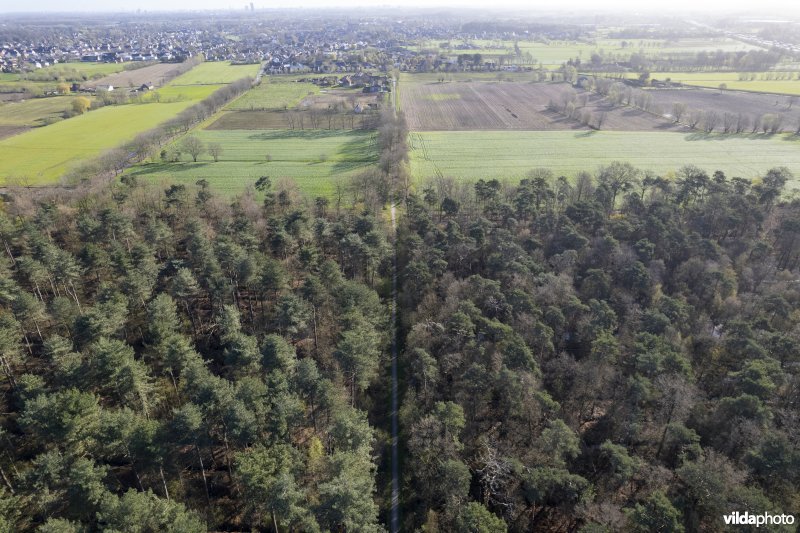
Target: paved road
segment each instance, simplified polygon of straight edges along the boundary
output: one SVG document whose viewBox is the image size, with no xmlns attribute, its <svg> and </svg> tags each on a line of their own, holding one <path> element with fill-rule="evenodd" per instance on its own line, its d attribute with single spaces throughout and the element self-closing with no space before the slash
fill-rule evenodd
<svg viewBox="0 0 800 533">
<path fill-rule="evenodd" d="M 396 243 L 396 212 L 395 205 L 391 204 L 391 213 L 393 252 L 392 292 L 391 315 L 391 376 L 392 380 L 391 391 L 391 465 L 392 472 L 391 493 L 390 533 L 399 533 L 399 464 L 398 441 L 398 387 L 397 354 L 398 356 L 396 317 L 397 301 L 397 266 Z"/>
</svg>

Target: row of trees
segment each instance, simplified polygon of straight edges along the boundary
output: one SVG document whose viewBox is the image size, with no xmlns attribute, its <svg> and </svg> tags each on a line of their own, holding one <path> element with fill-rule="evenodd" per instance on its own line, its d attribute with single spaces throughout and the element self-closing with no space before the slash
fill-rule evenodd
<svg viewBox="0 0 800 533">
<path fill-rule="evenodd" d="M 220 88 L 205 99 L 186 109 L 157 127 L 139 134 L 132 140 L 119 147 L 106 152 L 96 159 L 81 163 L 66 173 L 62 180 L 68 183 L 73 183 L 100 176 L 117 175 L 129 165 L 160 155 L 163 147 L 176 135 L 187 132 L 193 125 L 203 121 L 230 101 L 243 93 L 252 86 L 252 78 L 246 77 Z M 208 149 L 197 139 L 186 141 L 176 148 L 167 150 L 170 156 L 180 157 L 181 150 L 189 154 L 195 160 Z M 222 146 L 210 147 L 209 152 L 216 161 L 222 155 Z M 166 154 L 161 159 L 174 159 Z"/>
</svg>

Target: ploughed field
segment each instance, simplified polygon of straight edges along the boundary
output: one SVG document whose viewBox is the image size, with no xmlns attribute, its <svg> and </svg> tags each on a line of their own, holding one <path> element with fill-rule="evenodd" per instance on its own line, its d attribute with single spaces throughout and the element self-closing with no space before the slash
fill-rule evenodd
<svg viewBox="0 0 800 533">
<path fill-rule="evenodd" d="M 612 105 L 610 100 L 595 93 L 574 88 L 568 83 L 509 81 L 465 81 L 440 82 L 406 75 L 399 91 L 401 105 L 412 131 L 517 130 L 547 131 L 591 129 L 582 122 L 550 109 L 550 102 L 561 103 L 568 99 L 574 100 L 580 114 L 588 114 L 592 126 L 596 127 L 598 118 L 602 115 L 603 121 L 600 129 L 608 131 L 689 131 L 687 127 L 672 120 L 674 103 L 683 103 L 687 111 L 682 122 L 686 123 L 691 111 L 716 111 L 719 116 L 716 132 L 722 130 L 722 118 L 726 113 L 744 115 L 750 125 L 764 115 L 778 115 L 781 120 L 780 131 L 795 132 L 800 124 L 800 102 L 792 96 L 694 88 L 644 89 L 652 99 L 652 105 L 646 112 L 632 106 Z"/>
<path fill-rule="evenodd" d="M 790 96 L 736 91 L 723 91 L 711 89 L 695 88 L 678 89 L 671 88 L 667 89 L 647 89 L 647 93 L 653 97 L 654 104 L 664 113 L 671 114 L 674 102 L 684 102 L 688 108 L 706 111 L 715 110 L 720 116 L 725 113 L 742 114 L 750 118 L 750 123 L 757 117 L 768 115 L 780 115 L 782 119 L 782 131 L 789 131 L 794 132 L 800 122 L 800 98 Z"/>
<path fill-rule="evenodd" d="M 177 64 L 173 63 L 161 63 L 134 70 L 118 72 L 86 83 L 84 85 L 91 88 L 111 86 L 124 89 L 132 87 L 137 87 L 147 83 L 151 83 L 157 86 L 164 84 L 170 72 L 176 69 Z"/>
<path fill-rule="evenodd" d="M 440 82 L 404 83 L 399 91 L 401 106 L 412 131 L 507 130 L 562 130 L 589 129 L 584 125 L 547 108 L 551 101 L 558 102 L 570 95 L 575 95 L 584 110 L 594 115 L 606 114 L 602 129 L 617 130 L 668 130 L 678 128 L 669 121 L 633 108 L 615 108 L 599 96 L 582 90 L 576 91 L 570 84 L 564 83 L 466 81 Z"/>
</svg>

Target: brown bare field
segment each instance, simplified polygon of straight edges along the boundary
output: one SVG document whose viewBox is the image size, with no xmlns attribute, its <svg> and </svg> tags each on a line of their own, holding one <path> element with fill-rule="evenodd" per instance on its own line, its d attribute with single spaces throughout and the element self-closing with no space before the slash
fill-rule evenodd
<svg viewBox="0 0 800 533">
<path fill-rule="evenodd" d="M 158 64 L 149 66 L 134 70 L 121 72 L 88 82 L 84 85 L 91 88 L 106 86 L 121 87 L 119 88 L 137 87 L 146 83 L 151 83 L 157 86 L 163 85 L 169 72 L 176 69 L 178 65 L 174 63 L 160 63 Z"/>
<path fill-rule="evenodd" d="M 654 104 L 659 107 L 661 112 L 668 114 L 672 113 L 673 103 L 682 102 L 690 109 L 707 111 L 712 109 L 721 115 L 725 113 L 743 114 L 749 116 L 751 120 L 756 117 L 771 114 L 777 114 L 783 116 L 783 131 L 794 131 L 800 121 L 800 98 L 782 95 L 766 94 L 738 91 L 720 91 L 716 89 L 690 88 L 692 89 L 648 89 L 648 94 L 652 94 Z"/>
<path fill-rule="evenodd" d="M 507 130 L 580 130 L 589 128 L 547 108 L 550 101 L 560 102 L 565 96 L 573 95 L 577 97 L 582 112 L 587 110 L 591 115 L 607 114 L 602 128 L 606 130 L 645 131 L 667 131 L 681 128 L 660 117 L 632 108 L 615 108 L 596 95 L 581 90 L 577 91 L 568 83 L 552 83 L 481 81 L 406 83 L 399 90 L 401 105 L 412 131 Z"/>
</svg>

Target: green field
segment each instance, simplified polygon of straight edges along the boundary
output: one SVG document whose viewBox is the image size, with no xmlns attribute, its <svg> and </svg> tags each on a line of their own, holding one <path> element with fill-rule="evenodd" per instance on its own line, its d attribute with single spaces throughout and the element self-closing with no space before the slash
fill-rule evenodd
<svg viewBox="0 0 800 533">
<path fill-rule="evenodd" d="M 739 73 L 735 72 L 665 72 L 663 73 L 652 73 L 650 78 L 661 80 L 668 78 L 672 81 L 695 86 L 717 88 L 723 83 L 731 90 L 736 90 L 794 95 L 800 95 L 800 81 L 797 77 L 798 73 L 794 73 L 793 79 L 775 80 L 764 80 L 764 72 L 754 73 L 758 79 L 745 81 L 739 80 Z"/>
<path fill-rule="evenodd" d="M 54 97 L 31 99 L 19 102 L 12 102 L 0 105 L 0 125 L 9 126 L 28 126 L 32 127 L 45 125 L 49 121 L 62 120 L 64 111 L 70 109 L 73 97 L 67 96 Z"/>
<path fill-rule="evenodd" d="M 182 85 L 227 84 L 248 76 L 255 78 L 261 65 L 256 64 L 240 65 L 232 65 L 228 62 L 203 62 L 191 69 L 191 70 L 172 80 L 171 85 L 175 86 Z"/>
<path fill-rule="evenodd" d="M 203 100 L 220 88 L 225 84 L 193 85 L 175 85 L 169 82 L 169 84 L 156 90 L 152 93 L 147 95 L 142 99 L 146 101 L 153 100 L 154 94 L 158 94 L 161 102 L 175 102 L 191 100 L 196 101 Z"/>
<path fill-rule="evenodd" d="M 310 93 L 317 95 L 321 89 L 315 84 L 303 82 L 297 82 L 292 79 L 286 79 L 275 77 L 265 77 L 260 84 L 232 103 L 228 108 L 234 110 L 263 110 L 293 108 Z"/>
<path fill-rule="evenodd" d="M 130 139 L 138 133 L 154 127 L 193 103 L 188 101 L 177 103 L 140 104 L 105 107 L 71 119 L 33 130 L 0 141 L 0 185 L 11 179 L 20 179 L 30 185 L 41 185 L 55 182 L 71 165 L 80 160 L 93 157 Z"/>
<path fill-rule="evenodd" d="M 616 160 L 628 161 L 638 168 L 665 174 L 687 164 L 694 164 L 709 171 L 722 170 L 729 176 L 756 178 L 771 167 L 786 166 L 800 178 L 800 142 L 794 136 L 732 136 L 655 132 L 494 131 L 464 131 L 460 132 L 423 132 L 410 134 L 412 174 L 418 179 L 441 175 L 470 180 L 485 178 L 505 178 L 517 180 L 536 167 L 549 167 L 558 175 L 573 177 L 579 171 L 595 171 L 600 165 Z"/>
<path fill-rule="evenodd" d="M 61 79 L 65 77 L 72 78 L 76 72 L 86 79 L 98 78 L 125 70 L 125 64 L 115 63 L 88 63 L 76 62 L 74 63 L 62 63 L 35 70 L 31 72 L 11 73 L 0 73 L 0 82 L 10 82 L 23 81 L 31 79 L 35 80 L 44 75 L 57 77 Z"/>
<path fill-rule="evenodd" d="M 571 59 L 578 57 L 588 62 L 592 53 L 599 53 L 621 55 L 629 55 L 633 53 L 640 53 L 652 57 L 660 55 L 693 54 L 702 51 L 711 51 L 722 50 L 728 52 L 758 49 L 758 47 L 727 38 L 711 39 L 683 39 L 671 41 L 648 39 L 612 39 L 602 38 L 591 42 L 573 41 L 555 41 L 545 42 L 517 41 L 522 54 L 530 53 L 536 63 L 541 63 L 546 66 L 557 66 Z M 514 40 L 484 40 L 478 39 L 469 41 L 470 45 L 477 46 L 479 49 L 456 49 L 460 42 L 451 40 L 451 50 L 439 48 L 439 42 L 426 42 L 409 48 L 419 51 L 432 49 L 442 53 L 459 54 L 480 54 L 485 57 L 514 54 Z"/>
<path fill-rule="evenodd" d="M 130 169 L 126 173 L 156 181 L 165 180 L 192 184 L 202 178 L 208 180 L 217 191 L 231 195 L 240 193 L 262 176 L 270 176 L 274 184 L 285 178 L 290 178 L 309 196 L 330 196 L 334 193 L 337 182 L 346 183 L 347 177 L 366 169 L 375 164 L 377 158 L 374 134 L 365 132 L 340 132 L 320 130 L 302 131 L 201 130 L 192 133 L 206 143 L 217 142 L 225 148 L 219 162 L 215 162 L 208 154 L 204 154 L 197 163 L 189 161 L 186 155 L 180 163 L 145 163 Z"/>
</svg>

